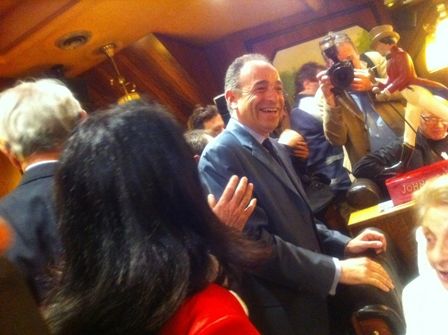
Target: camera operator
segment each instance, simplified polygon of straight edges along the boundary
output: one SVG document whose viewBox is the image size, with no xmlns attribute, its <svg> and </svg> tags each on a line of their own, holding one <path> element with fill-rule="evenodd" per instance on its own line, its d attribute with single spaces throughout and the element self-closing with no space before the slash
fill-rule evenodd
<svg viewBox="0 0 448 335">
<path fill-rule="evenodd" d="M 375 78 L 360 59 L 359 55 L 351 39 L 344 33 L 334 33 L 330 32 L 320 42 L 322 54 L 329 67 L 326 71 L 319 73 L 318 78 L 321 86 L 316 94 L 319 107 L 323 115 L 325 136 L 332 145 L 344 145 L 351 165 L 355 164 L 358 160 L 368 153 L 376 150 L 390 143 L 403 133 L 403 120 L 401 116 L 404 112 L 404 106 L 401 101 L 394 102 L 377 101 L 371 91 L 374 84 Z"/>
</svg>

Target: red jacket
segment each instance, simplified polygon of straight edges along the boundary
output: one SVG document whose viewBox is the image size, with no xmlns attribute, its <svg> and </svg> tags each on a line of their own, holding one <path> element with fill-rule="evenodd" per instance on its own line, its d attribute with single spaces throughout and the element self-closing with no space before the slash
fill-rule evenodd
<svg viewBox="0 0 448 335">
<path fill-rule="evenodd" d="M 163 327 L 159 334 L 162 335 L 260 335 L 256 328 L 252 325 L 240 303 L 233 294 L 226 289 L 215 284 L 211 284 L 203 290 L 186 300 L 175 314 Z"/>
<path fill-rule="evenodd" d="M 394 93 L 396 90 L 400 91 L 410 85 L 417 85 L 426 87 L 445 88 L 445 86 L 437 82 L 423 78 L 418 77 L 415 71 L 413 62 L 409 54 L 397 46 L 393 46 L 390 51 L 390 53 L 385 57 L 388 59 L 387 70 L 388 79 L 386 85 L 380 85 L 380 89 L 386 87 L 390 93 Z"/>
</svg>

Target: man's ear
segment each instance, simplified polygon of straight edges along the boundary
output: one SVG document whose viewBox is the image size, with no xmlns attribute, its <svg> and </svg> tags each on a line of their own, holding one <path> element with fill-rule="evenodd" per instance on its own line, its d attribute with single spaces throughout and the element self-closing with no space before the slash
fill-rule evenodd
<svg viewBox="0 0 448 335">
<path fill-rule="evenodd" d="M 225 92 L 225 96 L 227 103 L 228 107 L 229 105 L 231 110 L 236 110 L 237 106 L 237 100 L 238 100 L 236 95 L 234 91 L 233 90 L 229 90 Z"/>
</svg>

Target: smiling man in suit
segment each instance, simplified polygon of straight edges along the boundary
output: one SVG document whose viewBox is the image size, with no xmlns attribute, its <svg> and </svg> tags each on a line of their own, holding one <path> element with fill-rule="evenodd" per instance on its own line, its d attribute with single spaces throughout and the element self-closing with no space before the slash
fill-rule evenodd
<svg viewBox="0 0 448 335">
<path fill-rule="evenodd" d="M 232 117 L 223 133 L 206 147 L 199 164 L 201 178 L 215 196 L 220 196 L 230 175 L 245 176 L 254 184 L 254 195 L 259 203 L 244 230 L 247 235 L 272 247 L 272 257 L 259 269 L 244 276 L 240 290 L 248 305 L 251 319 L 263 335 L 275 334 L 287 335 L 296 334 L 329 334 L 327 299 L 328 295 L 334 294 L 338 284 L 369 284 L 386 292 L 393 289 L 392 280 L 380 264 L 365 257 L 342 259 L 348 255 L 355 255 L 372 248 L 379 254 L 386 248 L 384 235 L 374 231 L 367 231 L 353 239 L 328 229 L 314 219 L 302 186 L 290 162 L 288 151 L 268 136 L 278 124 L 284 104 L 282 83 L 277 71 L 263 55 L 249 54 L 236 59 L 227 70 L 225 81 L 225 96 Z"/>
<path fill-rule="evenodd" d="M 23 82 L 5 91 L 0 94 L 0 150 L 7 156 L 14 166 L 23 173 L 20 183 L 15 190 L 0 200 L 0 216 L 6 218 L 15 234 L 14 242 L 5 256 L 22 271 L 38 302 L 43 298 L 47 289 L 46 273 L 50 265 L 54 264 L 59 245 L 53 203 L 53 178 L 59 155 L 64 143 L 77 123 L 86 115 L 70 90 L 60 82 L 52 79 L 43 79 L 33 82 Z"/>
</svg>

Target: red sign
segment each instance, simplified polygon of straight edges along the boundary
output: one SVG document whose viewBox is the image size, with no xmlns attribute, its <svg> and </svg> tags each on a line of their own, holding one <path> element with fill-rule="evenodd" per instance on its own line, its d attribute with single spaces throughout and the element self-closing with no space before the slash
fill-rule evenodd
<svg viewBox="0 0 448 335">
<path fill-rule="evenodd" d="M 385 183 L 394 205 L 395 206 L 412 200 L 412 196 L 413 192 L 421 188 L 428 179 L 445 174 L 448 174 L 448 160 L 444 160 L 408 172 L 386 180 Z"/>
</svg>

